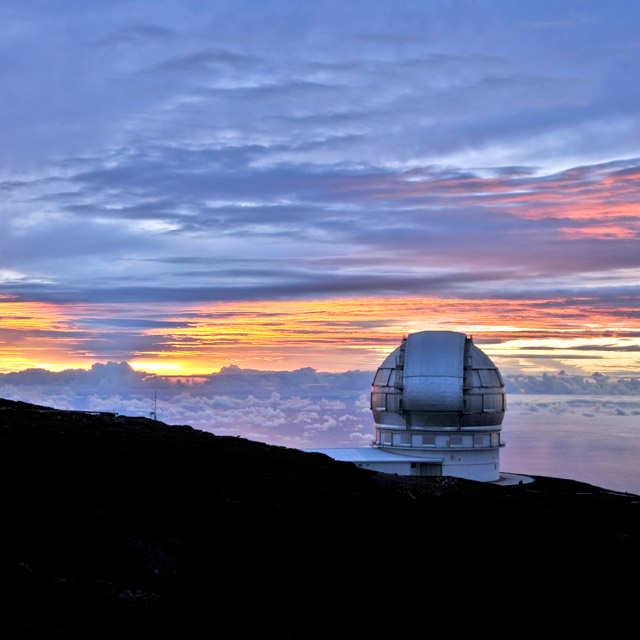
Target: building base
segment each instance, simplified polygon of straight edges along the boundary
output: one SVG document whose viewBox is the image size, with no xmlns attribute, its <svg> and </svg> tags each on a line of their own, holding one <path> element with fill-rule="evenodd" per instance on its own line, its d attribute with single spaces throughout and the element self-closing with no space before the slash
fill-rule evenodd
<svg viewBox="0 0 640 640">
<path fill-rule="evenodd" d="M 375 447 L 370 448 L 342 448 L 304 449 L 308 452 L 321 453 L 339 461 L 350 462 L 361 468 L 387 473 L 408 476 L 450 476 L 485 482 L 495 482 L 500 480 L 499 461 L 499 450 L 471 451 L 430 451 L 427 457 L 423 452 L 403 451 L 397 452 Z"/>
</svg>

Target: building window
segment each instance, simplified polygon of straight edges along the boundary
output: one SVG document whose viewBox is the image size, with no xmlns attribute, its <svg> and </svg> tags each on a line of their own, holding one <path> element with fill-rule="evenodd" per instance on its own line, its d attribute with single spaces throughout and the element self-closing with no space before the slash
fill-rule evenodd
<svg viewBox="0 0 640 640">
<path fill-rule="evenodd" d="M 463 444 L 463 439 L 462 435 L 458 435 L 456 434 L 450 436 L 450 445 L 453 446 L 462 446 Z"/>
<path fill-rule="evenodd" d="M 493 413 L 502 410 L 503 402 L 503 398 L 501 394 L 485 394 L 483 397 L 484 405 L 483 409 L 485 413 L 486 412 Z"/>
<path fill-rule="evenodd" d="M 487 446 L 486 440 L 486 436 L 483 434 L 474 434 L 473 437 L 473 446 L 476 447 L 482 447 Z"/>
<path fill-rule="evenodd" d="M 435 446 L 436 442 L 436 438 L 435 434 L 429 434 L 425 435 L 422 435 L 422 445 L 425 446 Z"/>
<path fill-rule="evenodd" d="M 480 369 L 479 373 L 483 388 L 484 387 L 498 387 L 502 386 L 497 370 L 493 369 Z"/>
<path fill-rule="evenodd" d="M 371 393 L 371 409 L 380 411 L 381 410 L 386 410 L 386 393 Z"/>
<path fill-rule="evenodd" d="M 403 445 L 411 445 L 411 436 L 412 435 L 404 433 L 400 435 L 400 444 Z"/>
</svg>

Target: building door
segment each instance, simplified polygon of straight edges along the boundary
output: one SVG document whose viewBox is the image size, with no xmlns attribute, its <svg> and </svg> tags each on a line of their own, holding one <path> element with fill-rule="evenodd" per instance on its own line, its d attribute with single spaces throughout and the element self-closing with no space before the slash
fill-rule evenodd
<svg viewBox="0 0 640 640">
<path fill-rule="evenodd" d="M 420 476 L 427 476 L 436 477 L 442 475 L 442 463 L 420 463 Z"/>
</svg>

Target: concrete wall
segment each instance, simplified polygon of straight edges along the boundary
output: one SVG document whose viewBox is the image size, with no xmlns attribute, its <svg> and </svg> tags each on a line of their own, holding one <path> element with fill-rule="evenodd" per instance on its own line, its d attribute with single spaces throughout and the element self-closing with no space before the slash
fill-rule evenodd
<svg viewBox="0 0 640 640">
<path fill-rule="evenodd" d="M 499 467 L 499 450 L 497 449 L 466 451 L 455 452 L 450 449 L 445 456 L 443 462 L 443 475 L 458 477 L 480 481 L 491 481 L 498 480 L 500 476 Z"/>
<path fill-rule="evenodd" d="M 443 464 L 443 475 L 456 477 L 485 482 L 499 480 L 500 476 L 499 467 L 498 463 L 486 463 L 484 464 Z"/>
<path fill-rule="evenodd" d="M 409 448 L 390 448 L 385 446 L 384 450 L 404 456 L 415 456 L 417 460 L 413 469 L 410 462 L 384 462 L 368 463 L 369 467 L 362 464 L 363 468 L 401 475 L 420 475 L 420 458 L 442 459 L 442 475 L 465 478 L 480 481 L 493 481 L 499 479 L 499 448 L 484 448 L 470 449 L 450 447 L 444 449 L 432 448 L 413 449 Z"/>
</svg>

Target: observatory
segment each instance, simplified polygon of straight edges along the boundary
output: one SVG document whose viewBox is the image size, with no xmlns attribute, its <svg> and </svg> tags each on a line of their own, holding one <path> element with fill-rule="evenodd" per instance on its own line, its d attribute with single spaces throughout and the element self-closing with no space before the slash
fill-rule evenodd
<svg viewBox="0 0 640 640">
<path fill-rule="evenodd" d="M 445 331 L 426 331 L 408 335 L 401 343 L 380 365 L 372 384 L 371 407 L 376 427 L 375 439 L 370 448 L 348 449 L 314 449 L 336 459 L 355 463 L 360 467 L 402 475 L 451 476 L 483 481 L 496 481 L 500 479 L 499 463 L 500 435 L 506 404 L 504 383 L 499 371 L 487 355 L 473 344 L 472 338 L 461 333 Z"/>
</svg>

